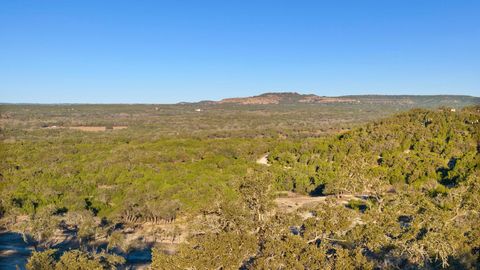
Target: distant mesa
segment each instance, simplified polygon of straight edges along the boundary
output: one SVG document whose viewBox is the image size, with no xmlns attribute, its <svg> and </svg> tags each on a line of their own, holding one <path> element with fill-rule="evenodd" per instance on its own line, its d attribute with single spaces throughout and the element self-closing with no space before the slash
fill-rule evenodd
<svg viewBox="0 0 480 270">
<path fill-rule="evenodd" d="M 206 105 L 231 104 L 234 105 L 272 105 L 283 104 L 287 105 L 302 104 L 372 104 L 397 105 L 411 107 L 419 106 L 426 107 L 449 106 L 460 107 L 471 104 L 480 104 L 480 98 L 471 96 L 453 95 L 355 95 L 332 97 L 320 96 L 313 94 L 301 94 L 294 92 L 271 92 L 255 96 L 247 97 L 226 98 L 219 101 L 212 101 L 208 100 L 192 103 L 183 102 L 179 103 L 185 105 L 189 104 Z"/>
<path fill-rule="evenodd" d="M 216 102 L 219 104 L 226 104 L 230 103 L 246 105 L 256 105 L 279 104 L 308 103 L 358 103 L 359 101 L 355 99 L 342 97 L 323 97 L 312 94 L 305 95 L 294 92 L 286 92 L 282 93 L 267 93 L 256 96 L 251 97 L 239 98 L 229 98 Z"/>
</svg>

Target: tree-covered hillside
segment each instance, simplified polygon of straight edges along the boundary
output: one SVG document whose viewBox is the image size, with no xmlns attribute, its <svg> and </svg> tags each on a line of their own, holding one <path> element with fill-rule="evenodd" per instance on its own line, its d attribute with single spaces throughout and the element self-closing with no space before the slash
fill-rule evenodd
<svg viewBox="0 0 480 270">
<path fill-rule="evenodd" d="M 309 139 L 296 142 L 285 141 L 273 150 L 269 157 L 273 165 L 283 172 L 278 179 L 278 183 L 285 189 L 303 193 L 322 192 L 326 194 L 349 193 L 373 193 L 380 189 L 386 190 L 407 184 L 433 192 L 444 192 L 449 188 L 456 187 L 476 172 L 479 161 L 478 157 L 479 128 L 477 106 L 463 110 L 460 114 L 447 109 L 435 111 L 415 110 L 369 124 L 351 131 L 325 139 Z M 321 184 L 324 189 L 318 189 Z"/>
<path fill-rule="evenodd" d="M 271 175 L 246 179 L 246 192 L 235 207 L 237 215 L 232 215 L 227 205 L 209 213 L 218 217 L 205 224 L 201 234 L 193 236 L 188 243 L 184 243 L 177 254 L 170 256 L 157 251 L 154 255 L 153 269 L 181 269 L 192 267 L 199 269 L 434 269 L 442 268 L 457 269 L 478 269 L 480 265 L 480 233 L 479 130 L 480 108 L 472 107 L 459 112 L 448 110 L 416 110 L 377 122 L 331 138 L 306 140 L 295 142 L 284 141 L 272 151 L 269 158 L 272 164 L 269 168 Z M 290 214 L 276 210 L 266 201 L 255 199 L 268 197 L 270 184 L 278 189 L 320 195 L 334 194 L 321 203 L 308 206 Z M 341 202 L 342 194 L 357 195 L 346 204 Z M 263 218 L 257 218 L 256 213 L 260 213 Z"/>
</svg>

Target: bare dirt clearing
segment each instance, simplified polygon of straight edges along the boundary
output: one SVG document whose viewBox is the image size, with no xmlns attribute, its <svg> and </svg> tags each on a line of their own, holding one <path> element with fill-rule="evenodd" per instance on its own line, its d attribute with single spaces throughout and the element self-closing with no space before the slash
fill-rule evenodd
<svg viewBox="0 0 480 270">
<path fill-rule="evenodd" d="M 365 200 L 365 195 L 350 195 L 350 194 L 338 196 L 329 195 L 327 196 L 312 196 L 297 194 L 293 192 L 287 192 L 285 196 L 276 198 L 275 202 L 277 206 L 280 211 L 288 213 L 293 212 L 303 207 L 309 206 L 313 206 L 320 203 L 325 203 L 329 201 L 337 204 L 341 204 L 345 205 L 351 200 Z"/>
<path fill-rule="evenodd" d="M 268 163 L 268 154 L 266 154 L 257 160 L 256 161 L 257 164 L 266 165 L 266 166 L 270 166 L 271 164 Z"/>
<path fill-rule="evenodd" d="M 302 195 L 290 191 L 286 192 L 279 192 L 279 194 L 283 193 L 284 196 L 278 197 L 274 200 L 277 207 L 279 211 L 287 213 L 293 212 L 303 207 L 309 206 L 313 206 L 319 203 L 325 203 L 329 201 L 337 204 L 341 204 L 345 205 L 349 203 L 350 200 L 358 200 L 365 201 L 368 195 L 356 195 L 346 194 L 337 196 L 333 195 L 321 196 L 314 196 Z M 263 156 L 256 160 L 256 163 L 267 166 L 272 166 L 268 161 L 268 153 L 263 155 Z M 290 167 L 283 167 L 286 169 L 290 169 Z"/>
<path fill-rule="evenodd" d="M 97 132 L 110 130 L 105 126 L 71 126 L 73 127 L 69 127 L 69 129 L 80 130 L 80 131 Z M 114 126 L 109 129 L 117 130 L 119 130 L 128 128 L 128 126 Z"/>
</svg>

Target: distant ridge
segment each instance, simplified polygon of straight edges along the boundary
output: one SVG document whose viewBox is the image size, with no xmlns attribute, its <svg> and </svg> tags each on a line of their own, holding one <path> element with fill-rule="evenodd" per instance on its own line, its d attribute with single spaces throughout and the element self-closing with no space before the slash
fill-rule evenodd
<svg viewBox="0 0 480 270">
<path fill-rule="evenodd" d="M 351 95 L 334 97 L 320 96 L 313 94 L 300 94 L 296 92 L 268 92 L 257 96 L 228 98 L 217 101 L 200 101 L 193 104 L 205 105 L 225 104 L 248 105 L 266 105 L 289 104 L 387 104 L 409 106 L 422 106 L 431 107 L 442 106 L 461 107 L 469 105 L 480 104 L 480 98 L 463 95 Z M 180 104 L 192 104 L 192 103 L 181 102 Z"/>
<path fill-rule="evenodd" d="M 309 94 L 305 95 L 294 92 L 283 92 L 281 93 L 265 93 L 257 96 L 241 98 L 230 98 L 224 99 L 216 103 L 222 104 L 229 103 L 235 103 L 245 105 L 260 104 L 264 105 L 269 104 L 280 104 L 303 103 L 354 103 L 359 101 L 349 98 L 325 97 L 321 97 L 313 94 Z"/>
</svg>

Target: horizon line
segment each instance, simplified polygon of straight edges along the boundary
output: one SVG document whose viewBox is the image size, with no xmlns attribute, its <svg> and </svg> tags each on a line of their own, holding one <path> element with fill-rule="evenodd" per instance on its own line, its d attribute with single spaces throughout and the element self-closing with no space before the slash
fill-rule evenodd
<svg viewBox="0 0 480 270">
<path fill-rule="evenodd" d="M 437 97 L 441 96 L 450 97 L 463 97 L 480 98 L 480 96 L 469 95 L 461 94 L 353 94 L 336 96 L 324 95 L 319 95 L 312 93 L 308 94 L 304 94 L 293 91 L 286 91 L 284 92 L 266 92 L 251 96 L 247 96 L 231 97 L 225 98 L 218 100 L 212 100 L 204 99 L 196 101 L 180 101 L 172 103 L 166 103 L 132 102 L 8 102 L 4 102 L 0 101 L 0 105 L 182 105 L 199 103 L 204 102 L 216 102 L 220 101 L 224 99 L 239 98 L 245 98 L 256 97 L 267 94 L 288 94 L 311 95 L 315 95 L 321 97 L 335 98 L 348 97 L 356 97 L 354 96 L 363 97 L 371 96 L 394 97 Z"/>
</svg>

